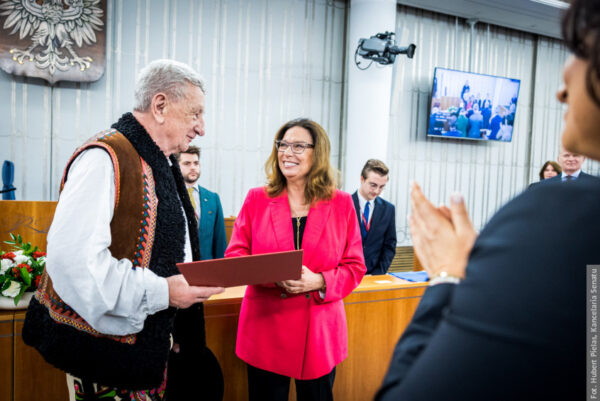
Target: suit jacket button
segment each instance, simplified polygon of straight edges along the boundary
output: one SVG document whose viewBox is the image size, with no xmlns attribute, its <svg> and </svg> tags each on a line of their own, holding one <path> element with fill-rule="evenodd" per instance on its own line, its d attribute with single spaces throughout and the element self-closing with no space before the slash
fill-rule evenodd
<svg viewBox="0 0 600 401">
<path fill-rule="evenodd" d="M 304 295 L 306 296 L 305 297 L 308 299 L 310 299 L 310 294 L 308 293 Z"/>
<path fill-rule="evenodd" d="M 287 294 L 283 293 L 281 293 L 280 297 L 283 299 L 287 298 Z"/>
</svg>

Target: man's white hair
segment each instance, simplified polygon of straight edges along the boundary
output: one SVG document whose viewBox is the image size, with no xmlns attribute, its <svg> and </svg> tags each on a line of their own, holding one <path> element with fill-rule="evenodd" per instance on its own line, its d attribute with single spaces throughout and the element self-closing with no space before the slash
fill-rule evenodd
<svg viewBox="0 0 600 401">
<path fill-rule="evenodd" d="M 148 111 L 150 107 L 152 99 L 157 93 L 163 92 L 170 98 L 176 101 L 184 97 L 187 92 L 187 86 L 190 84 L 200 88 L 203 93 L 205 93 L 205 86 L 202 77 L 190 67 L 186 64 L 174 60 L 166 59 L 159 59 L 152 62 L 142 69 L 139 74 L 136 83 L 134 93 L 134 110 L 142 112 Z"/>
</svg>

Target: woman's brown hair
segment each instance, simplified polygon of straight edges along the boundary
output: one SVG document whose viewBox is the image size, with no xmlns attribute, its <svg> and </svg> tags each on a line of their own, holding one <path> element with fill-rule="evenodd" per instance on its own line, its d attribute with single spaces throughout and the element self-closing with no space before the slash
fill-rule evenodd
<svg viewBox="0 0 600 401">
<path fill-rule="evenodd" d="M 540 180 L 544 180 L 544 172 L 546 168 L 548 165 L 552 165 L 552 166 L 557 173 L 557 174 L 561 174 L 562 170 L 562 169 L 558 163 L 554 161 L 549 161 L 551 160 L 547 161 L 546 161 L 542 167 L 539 173 Z"/>
<path fill-rule="evenodd" d="M 299 118 L 287 122 L 278 130 L 275 136 L 271 154 L 265 164 L 265 170 L 267 177 L 267 193 L 272 197 L 278 196 L 286 188 L 287 182 L 285 177 L 279 168 L 278 157 L 278 151 L 275 145 L 275 140 L 281 140 L 289 129 L 293 127 L 301 127 L 307 130 L 311 134 L 313 146 L 312 165 L 307 176 L 307 182 L 304 194 L 305 200 L 310 203 L 321 200 L 330 199 L 336 187 L 336 170 L 330 165 L 330 143 L 325 130 L 317 123 L 309 119 L 303 118 Z"/>
</svg>

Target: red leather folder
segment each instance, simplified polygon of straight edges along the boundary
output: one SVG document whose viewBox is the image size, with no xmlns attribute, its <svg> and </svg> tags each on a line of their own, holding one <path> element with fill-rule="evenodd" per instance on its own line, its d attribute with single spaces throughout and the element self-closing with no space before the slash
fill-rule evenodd
<svg viewBox="0 0 600 401">
<path fill-rule="evenodd" d="M 301 274 L 303 250 L 298 250 L 281 252 L 210 260 L 176 264 L 190 285 L 201 286 L 210 286 L 231 287 L 243 285 L 265 284 L 279 281 L 301 279 Z"/>
</svg>

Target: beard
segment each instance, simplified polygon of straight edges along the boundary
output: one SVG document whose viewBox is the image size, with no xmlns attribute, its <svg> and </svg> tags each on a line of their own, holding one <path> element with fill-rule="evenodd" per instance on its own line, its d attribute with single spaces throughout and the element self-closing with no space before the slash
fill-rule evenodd
<svg viewBox="0 0 600 401">
<path fill-rule="evenodd" d="M 194 174 L 190 173 L 190 174 L 183 175 L 184 180 L 186 184 L 188 184 L 192 185 L 196 183 L 197 182 L 199 178 L 199 174 Z"/>
</svg>

